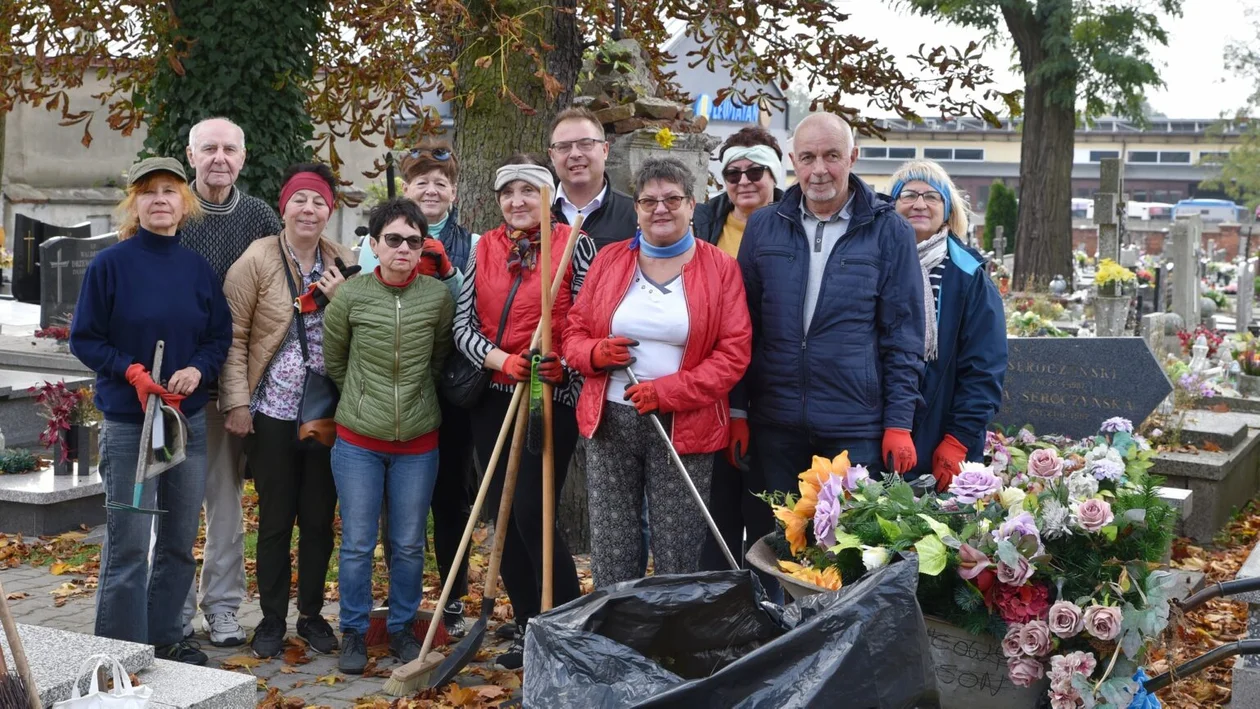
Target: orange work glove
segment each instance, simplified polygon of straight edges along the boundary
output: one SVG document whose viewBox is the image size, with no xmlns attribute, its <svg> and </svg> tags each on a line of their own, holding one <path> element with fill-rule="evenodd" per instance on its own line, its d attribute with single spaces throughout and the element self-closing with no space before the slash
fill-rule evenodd
<svg viewBox="0 0 1260 709">
<path fill-rule="evenodd" d="M 544 382 L 554 387 L 558 387 L 564 385 L 565 375 L 565 371 L 558 355 L 554 352 L 550 352 L 541 358 L 538 366 L 539 378 Z"/>
<path fill-rule="evenodd" d="M 521 383 L 530 381 L 532 368 L 531 364 L 532 352 L 526 351 L 519 354 L 511 355 L 504 361 L 501 371 L 516 382 Z"/>
<path fill-rule="evenodd" d="M 652 381 L 627 386 L 624 400 L 630 401 L 640 415 L 646 415 L 655 411 L 659 408 L 658 396 Z"/>
<path fill-rule="evenodd" d="M 441 279 L 453 269 L 451 262 L 441 241 L 433 238 L 424 238 L 420 259 L 416 267 L 419 274 Z"/>
<path fill-rule="evenodd" d="M 637 360 L 629 354 L 629 347 L 639 345 L 638 341 L 623 337 L 611 337 L 599 341 L 593 348 L 591 357 L 592 365 L 595 369 L 609 370 L 622 369 L 630 366 Z"/>
<path fill-rule="evenodd" d="M 887 472 L 894 472 L 898 474 L 903 474 L 911 471 L 917 465 L 917 455 L 909 430 L 891 428 L 885 430 L 882 442 L 882 461 L 888 468 Z"/>
<path fill-rule="evenodd" d="M 749 470 L 748 454 L 750 439 L 750 430 L 746 418 L 732 418 L 730 422 L 728 444 L 726 456 L 728 463 L 733 467 L 742 471 Z"/>
<path fill-rule="evenodd" d="M 125 379 L 135 388 L 142 411 L 146 409 L 149 395 L 157 395 L 165 402 L 178 410 L 179 404 L 185 397 L 181 395 L 171 393 L 154 381 L 146 368 L 141 363 L 132 363 L 125 372 Z"/>
<path fill-rule="evenodd" d="M 955 475 L 959 472 L 961 464 L 966 460 L 967 450 L 965 446 L 950 434 L 946 434 L 936 449 L 933 455 L 932 472 L 937 482 L 937 490 L 942 493 L 946 491 Z"/>
</svg>

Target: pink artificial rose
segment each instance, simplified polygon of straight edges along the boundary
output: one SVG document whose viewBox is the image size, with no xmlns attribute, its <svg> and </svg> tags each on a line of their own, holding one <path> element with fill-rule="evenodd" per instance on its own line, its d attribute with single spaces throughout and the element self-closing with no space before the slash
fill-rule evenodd
<svg viewBox="0 0 1260 709">
<path fill-rule="evenodd" d="M 997 576 L 999 581 L 1010 586 L 1021 586 L 1029 580 L 1035 571 L 1034 567 L 1022 555 L 1018 560 L 1018 565 L 1014 567 L 1009 566 L 1004 562 L 999 562 L 997 566 Z"/>
<path fill-rule="evenodd" d="M 1091 605 L 1085 610 L 1084 619 L 1085 630 L 1094 637 L 1100 640 L 1109 641 L 1114 639 L 1120 635 L 1122 623 L 1122 612 L 1119 607 L 1109 606 Z"/>
<path fill-rule="evenodd" d="M 1008 630 L 1001 643 L 1004 657 L 1011 659 L 1022 657 L 1023 651 L 1020 643 L 1022 630 L 1024 626 L 1020 623 L 1013 623 L 1008 626 Z"/>
<path fill-rule="evenodd" d="M 1008 659 L 1008 673 L 1013 683 L 1022 687 L 1030 687 L 1044 676 L 1044 667 L 1040 661 L 1027 657 Z"/>
<path fill-rule="evenodd" d="M 1061 600 L 1052 605 L 1049 610 L 1048 619 L 1048 625 L 1051 631 L 1060 638 L 1069 638 L 1078 634 L 1084 627 L 1082 608 L 1071 602 Z"/>
<path fill-rule="evenodd" d="M 1074 516 L 1077 523 L 1084 530 L 1093 533 L 1097 532 L 1115 520 L 1108 502 L 1099 498 L 1090 498 L 1074 506 Z"/>
<path fill-rule="evenodd" d="M 1052 648 L 1052 642 L 1049 625 L 1045 622 L 1040 620 L 1033 620 L 1025 624 L 1020 633 L 1019 639 L 1020 647 L 1025 654 L 1034 657 L 1040 657 L 1049 653 Z"/>
<path fill-rule="evenodd" d="M 1051 695 L 1051 709 L 1077 709 L 1082 706 L 1080 695 L 1076 691 L 1069 688 L 1068 690 L 1062 692 L 1058 691 L 1054 691 Z"/>
<path fill-rule="evenodd" d="M 1028 455 L 1028 472 L 1034 476 L 1046 479 L 1058 478 L 1063 472 L 1064 463 L 1056 450 L 1049 448 L 1042 448 L 1034 451 Z"/>
</svg>

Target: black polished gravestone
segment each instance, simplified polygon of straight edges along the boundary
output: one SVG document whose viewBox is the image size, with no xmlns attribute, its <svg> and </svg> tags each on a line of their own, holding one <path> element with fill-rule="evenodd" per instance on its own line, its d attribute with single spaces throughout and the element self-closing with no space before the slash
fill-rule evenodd
<svg viewBox="0 0 1260 709">
<path fill-rule="evenodd" d="M 1136 337 L 1111 338 L 1008 338 L 1009 355 L 1001 409 L 996 419 L 1003 426 L 1031 425 L 1037 434 L 1057 434 L 1081 439 L 1096 434 L 1101 423 L 1108 418 L 1123 417 L 1139 425 L 1173 389 L 1144 339 Z"/>
<path fill-rule="evenodd" d="M 95 237 L 83 238 L 53 237 L 39 246 L 41 270 L 40 327 L 45 328 L 55 325 L 66 325 L 73 313 L 88 265 L 98 252 L 118 242 L 115 232 Z"/>
<path fill-rule="evenodd" d="M 11 293 L 17 301 L 35 304 L 41 303 L 41 283 L 40 246 L 49 239 L 57 237 L 86 238 L 91 237 L 91 224 L 87 223 L 66 227 L 48 224 L 22 214 L 15 214 L 13 242 L 14 246 Z"/>
</svg>

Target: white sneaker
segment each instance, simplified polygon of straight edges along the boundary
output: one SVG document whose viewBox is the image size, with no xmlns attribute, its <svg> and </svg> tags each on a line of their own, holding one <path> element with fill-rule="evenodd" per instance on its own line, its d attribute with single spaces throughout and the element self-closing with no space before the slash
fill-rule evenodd
<svg viewBox="0 0 1260 709">
<path fill-rule="evenodd" d="M 218 647 L 236 646 L 244 644 L 246 640 L 245 634 L 237 620 L 235 612 L 228 611 L 221 613 L 208 614 L 203 615 L 203 626 L 208 635 L 211 644 Z"/>
</svg>

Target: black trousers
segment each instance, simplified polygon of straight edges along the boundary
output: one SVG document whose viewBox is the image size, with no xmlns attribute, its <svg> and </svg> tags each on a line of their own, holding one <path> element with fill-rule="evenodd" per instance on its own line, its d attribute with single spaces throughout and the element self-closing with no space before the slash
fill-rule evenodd
<svg viewBox="0 0 1260 709">
<path fill-rule="evenodd" d="M 507 532 L 501 570 L 502 581 L 512 603 L 517 622 L 522 627 L 540 611 L 542 576 L 542 458 L 524 450 L 514 495 L 510 522 Z M 479 460 L 488 465 L 504 417 L 511 400 L 510 394 L 490 389 L 472 414 L 473 436 Z M 577 438 L 577 426 L 574 408 L 557 403 L 553 406 L 553 440 L 556 500 L 559 500 Z M 556 607 L 578 597 L 582 594 L 573 559 L 557 526 L 553 533 L 553 602 Z M 495 468 L 486 503 L 492 515 L 497 516 L 510 445 L 509 439 Z"/>
<path fill-rule="evenodd" d="M 470 475 L 473 446 L 470 412 L 441 400 L 442 422 L 439 435 L 439 467 L 431 507 L 434 523 L 433 548 L 443 581 L 448 577 L 454 564 L 456 552 L 471 511 L 475 482 Z M 467 549 L 464 556 L 460 561 L 451 599 L 457 599 L 468 594 L 467 575 L 469 553 Z"/>
<path fill-rule="evenodd" d="M 247 443 L 247 452 L 258 495 L 259 517 L 256 568 L 261 608 L 265 617 L 287 618 L 291 579 L 290 545 L 295 522 L 299 530 L 298 551 L 298 611 L 303 616 L 320 615 L 323 606 L 325 581 L 334 545 L 333 521 L 337 502 L 337 493 L 331 470 L 329 448 L 308 449 L 298 447 L 296 422 L 275 419 L 260 413 L 254 416 L 254 434 Z"/>
<path fill-rule="evenodd" d="M 726 450 L 714 453 L 715 457 L 710 491 L 709 510 L 728 548 L 741 568 L 747 568 L 744 555 L 758 537 L 752 535 L 767 528 L 772 517 L 769 505 L 752 494 L 766 489 L 760 476 L 750 472 L 744 472 L 730 465 L 726 458 Z M 701 571 L 730 570 L 729 564 L 713 537 L 712 532 L 708 530 L 701 556 Z M 747 543 L 745 537 L 745 529 L 749 530 Z"/>
</svg>

